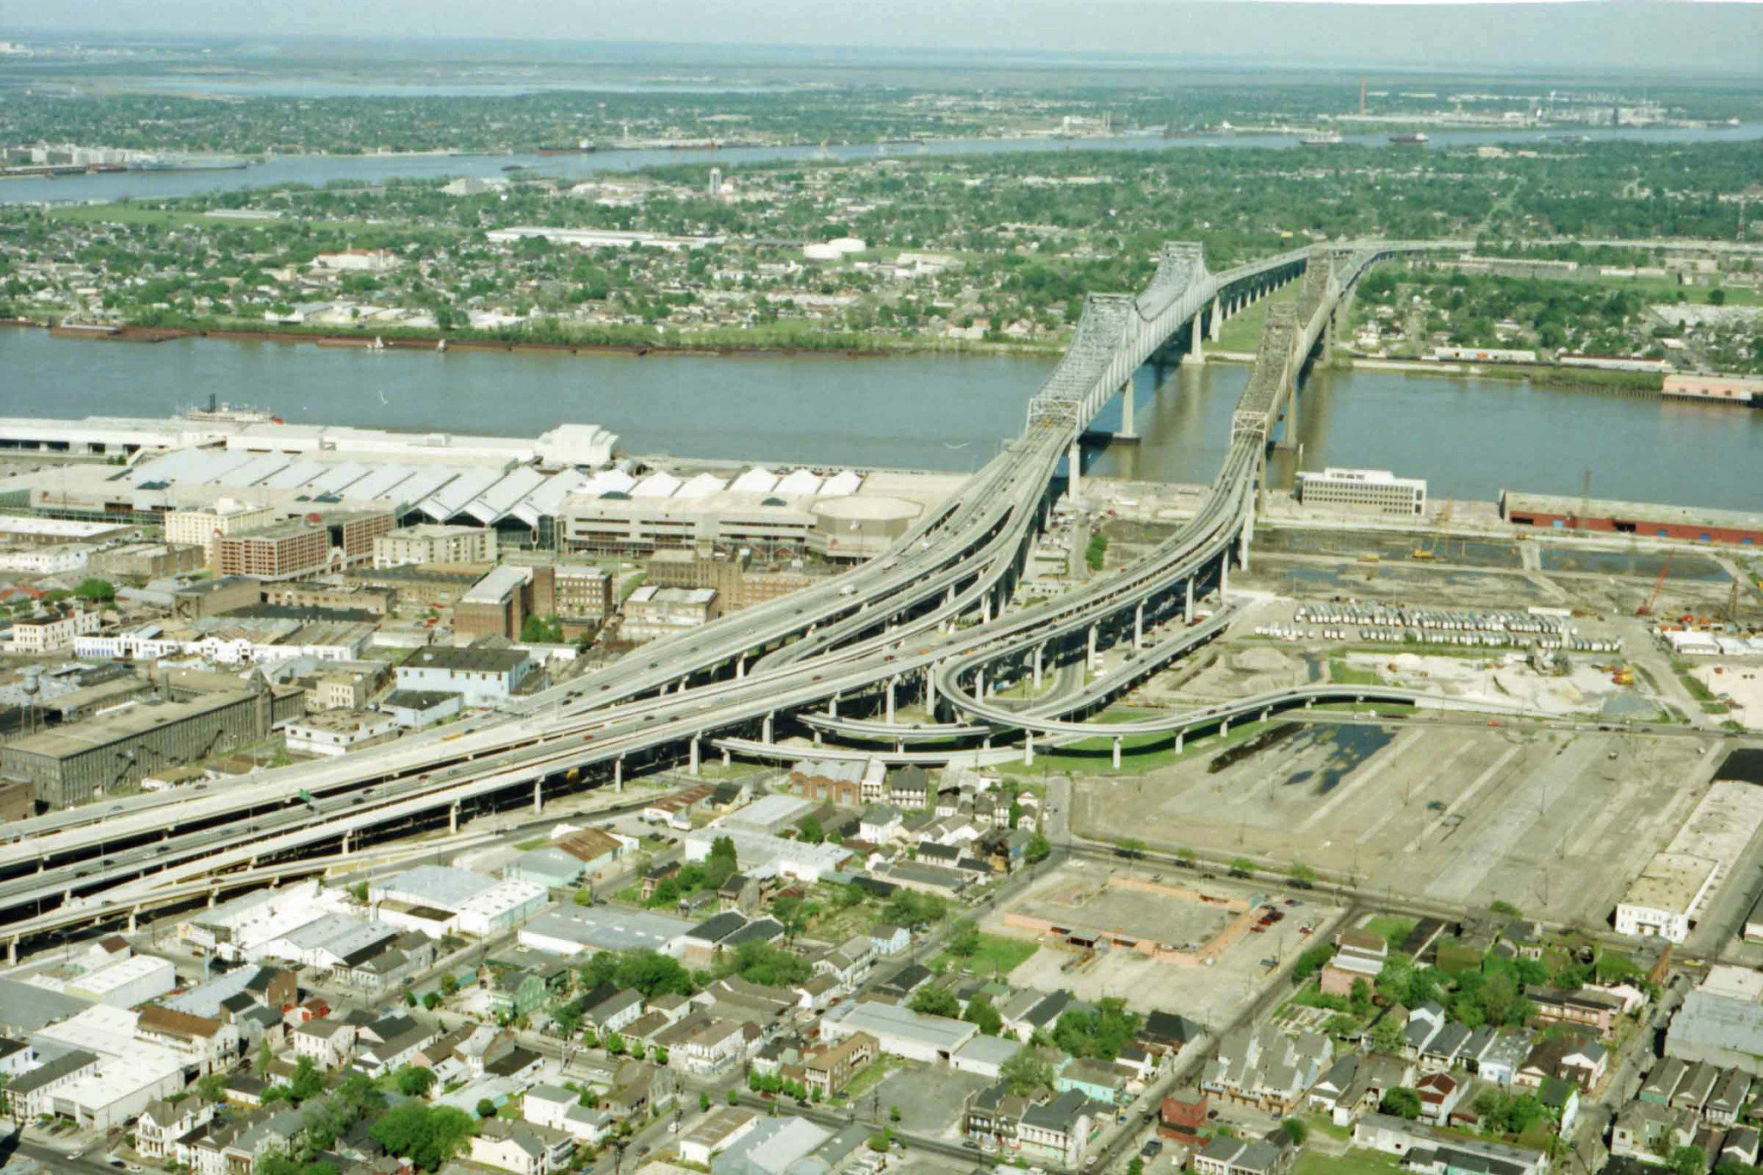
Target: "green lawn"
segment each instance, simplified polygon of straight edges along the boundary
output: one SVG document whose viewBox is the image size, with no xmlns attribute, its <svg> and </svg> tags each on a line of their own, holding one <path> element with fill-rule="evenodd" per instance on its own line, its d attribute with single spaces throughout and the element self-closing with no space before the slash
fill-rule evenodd
<svg viewBox="0 0 1763 1175">
<path fill-rule="evenodd" d="M 1225 322 L 1220 331 L 1220 340 L 1216 343 L 1206 343 L 1205 347 L 1233 351 L 1253 351 L 1257 348 L 1268 311 L 1275 306 L 1295 301 L 1299 283 L 1292 284 L 1268 297 L 1262 299 Z"/>
<path fill-rule="evenodd" d="M 931 965 L 939 970 L 967 967 L 978 977 L 1006 976 L 1038 951 L 1038 945 L 1034 942 L 1010 937 L 981 934 L 979 951 L 970 958 L 961 958 L 946 950 L 937 956 Z"/>
<path fill-rule="evenodd" d="M 1334 658 L 1329 661 L 1330 678 L 1333 683 L 1340 684 L 1367 685 L 1377 685 L 1382 683 L 1381 677 L 1375 670 L 1351 666 L 1342 658 Z"/>
<path fill-rule="evenodd" d="M 1355 1148 L 1338 1157 L 1323 1154 L 1314 1149 L 1307 1149 L 1300 1154 L 1293 1175 L 1386 1175 L 1400 1169 L 1394 1157 L 1380 1152 Z"/>
<path fill-rule="evenodd" d="M 1415 919 L 1394 915 L 1375 915 L 1363 924 L 1363 928 L 1382 937 L 1393 947 L 1400 943 L 1414 928 L 1416 924 Z"/>
</svg>

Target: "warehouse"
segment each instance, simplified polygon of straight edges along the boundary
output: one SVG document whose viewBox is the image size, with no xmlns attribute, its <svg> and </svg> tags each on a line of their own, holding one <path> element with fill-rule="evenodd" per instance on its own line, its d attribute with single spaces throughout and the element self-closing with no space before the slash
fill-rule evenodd
<svg viewBox="0 0 1763 1175">
<path fill-rule="evenodd" d="M 533 665 L 525 652 L 509 649 L 426 647 L 418 650 L 396 668 L 397 688 L 401 690 L 448 692 L 460 694 L 466 706 L 493 706 L 506 702 L 525 678 Z"/>
<path fill-rule="evenodd" d="M 138 955 L 123 959 L 82 976 L 66 985 L 66 994 L 122 1008 L 128 1008 L 165 994 L 177 986 L 175 968 L 170 961 L 150 955 Z"/>
<path fill-rule="evenodd" d="M 254 689 L 220 692 L 186 701 L 136 705 L 84 722 L 39 733 L 0 748 L 0 778 L 31 781 L 38 803 L 59 808 L 88 801 L 135 785 L 147 775 L 255 743 L 268 736 L 275 722 L 275 695 L 259 677 Z"/>
<path fill-rule="evenodd" d="M 1515 526 L 1582 530 L 1704 542 L 1714 542 L 1753 546 L 1763 542 L 1763 514 L 1737 511 L 1501 491 L 1500 515 Z"/>
<path fill-rule="evenodd" d="M 978 1034 L 977 1027 L 959 1020 L 916 1013 L 902 1006 L 875 1002 L 846 1004 L 829 1012 L 821 1021 L 821 1035 L 825 1040 L 838 1041 L 861 1031 L 875 1038 L 883 1052 L 917 1061 L 949 1063 L 955 1054 Z"/>
<path fill-rule="evenodd" d="M 586 951 L 612 951 L 651 950 L 677 957 L 682 941 L 694 924 L 677 918 L 650 912 L 625 910 L 607 906 L 583 907 L 565 905 L 539 914 L 518 931 L 519 945 L 567 957 Z"/>
</svg>

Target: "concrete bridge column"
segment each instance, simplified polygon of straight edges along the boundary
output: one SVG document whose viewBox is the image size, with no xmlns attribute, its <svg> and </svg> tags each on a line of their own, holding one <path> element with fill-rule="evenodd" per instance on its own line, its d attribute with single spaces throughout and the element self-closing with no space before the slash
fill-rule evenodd
<svg viewBox="0 0 1763 1175">
<path fill-rule="evenodd" d="M 1196 313 L 1189 322 L 1190 330 L 1190 343 L 1188 352 L 1184 355 L 1181 361 L 1183 365 L 1200 365 L 1205 362 L 1204 351 L 1204 337 L 1203 310 Z"/>
<path fill-rule="evenodd" d="M 1219 732 L 1219 738 L 1224 738 L 1228 735 L 1229 727 L 1229 720 L 1228 718 L 1221 721 Z"/>
<path fill-rule="evenodd" d="M 829 699 L 827 712 L 829 717 L 834 718 L 838 718 L 838 709 L 839 695 L 836 693 Z"/>
<path fill-rule="evenodd" d="M 1261 721 L 1266 722 L 1270 718 L 1271 712 L 1271 707 L 1265 707 L 1261 715 Z"/>
<path fill-rule="evenodd" d="M 449 834 L 456 834 L 458 831 L 458 826 L 460 806 L 460 802 L 456 800 L 449 804 Z M 210 905 L 212 905 L 212 900 L 213 896 L 211 892 L 210 897 Z"/>
<path fill-rule="evenodd" d="M 1043 683 L 1043 645 L 1036 645 L 1033 654 L 1033 685 L 1037 690 L 1041 688 Z"/>
<path fill-rule="evenodd" d="M 1209 326 L 1208 336 L 1210 341 L 1217 343 L 1221 337 L 1221 329 L 1224 316 L 1223 309 L 1223 303 L 1221 297 L 1215 296 Z"/>
<path fill-rule="evenodd" d="M 732 753 L 725 747 L 722 752 L 722 763 L 725 768 L 731 765 Z"/>
<path fill-rule="evenodd" d="M 341 844 L 341 855 L 345 857 L 349 856 L 351 852 L 353 834 L 349 832 L 345 832 L 342 837 Z M 256 861 L 254 857 L 250 863 L 249 868 L 254 869 L 256 866 Z"/>
<path fill-rule="evenodd" d="M 689 773 L 694 776 L 698 776 L 700 769 L 700 753 L 699 736 L 695 735 L 689 741 Z"/>
<path fill-rule="evenodd" d="M 1123 438 L 1133 439 L 1138 436 L 1134 425 L 1135 387 L 1135 380 L 1130 377 L 1122 384 L 1121 393 L 1123 398 L 1121 430 L 1116 435 Z"/>
<path fill-rule="evenodd" d="M 895 739 L 894 749 L 896 754 L 900 754 L 904 753 L 904 740 L 900 738 Z"/>
<path fill-rule="evenodd" d="M 137 928 L 137 918 L 141 908 L 135 907 L 130 910 L 127 921 L 127 931 L 131 933 L 135 932 Z"/>
<path fill-rule="evenodd" d="M 927 711 L 934 721 L 937 705 L 937 697 L 934 668 L 928 666 L 925 670 L 925 690 Z"/>
<path fill-rule="evenodd" d="M 1081 473 L 1081 447 L 1078 439 L 1073 439 L 1068 450 L 1068 498 L 1075 503 L 1082 497 Z"/>
<path fill-rule="evenodd" d="M 762 741 L 767 744 L 773 743 L 773 730 L 774 714 L 767 712 L 762 721 Z"/>
<path fill-rule="evenodd" d="M 1194 618 L 1194 583 L 1191 577 L 1185 583 L 1184 618 L 1185 624 L 1192 625 Z"/>
<path fill-rule="evenodd" d="M 18 938 L 15 936 L 8 940 L 7 949 L 7 961 L 9 966 L 16 966 L 18 959 Z"/>
<path fill-rule="evenodd" d="M 991 750 L 992 740 L 992 736 L 989 730 L 982 740 L 982 750 Z"/>
<path fill-rule="evenodd" d="M 1304 709 L 1308 710 L 1312 709 L 1314 701 L 1313 697 L 1307 697 L 1304 702 Z"/>
<path fill-rule="evenodd" d="M 1099 625 L 1092 623 L 1088 630 L 1087 641 L 1086 668 L 1092 668 L 1097 654 L 1098 634 Z"/>
<path fill-rule="evenodd" d="M 887 681 L 885 687 L 885 706 L 886 722 L 891 725 L 895 720 L 895 679 L 891 677 Z"/>
<path fill-rule="evenodd" d="M 986 695 L 986 689 L 985 674 L 983 668 L 976 671 L 975 682 L 975 696 L 982 700 Z"/>
<path fill-rule="evenodd" d="M 1249 548 L 1250 538 L 1249 531 L 1246 526 L 1239 534 L 1239 563 L 1245 570 L 1249 569 L 1250 563 Z"/>
<path fill-rule="evenodd" d="M 1183 751 L 1185 732 L 1181 730 L 1177 730 L 1175 736 L 1174 751 L 1179 756 Z"/>
<path fill-rule="evenodd" d="M 1134 614 L 1133 645 L 1135 650 L 1142 649 L 1143 645 L 1143 628 L 1145 605 L 1142 601 L 1135 607 Z"/>
<path fill-rule="evenodd" d="M 533 812 L 536 816 L 542 812 L 542 780 L 535 779 L 533 785 L 533 795 L 532 804 Z"/>
<path fill-rule="evenodd" d="M 746 658 L 743 654 L 736 657 L 736 679 L 740 680 L 744 679 Z"/>
<path fill-rule="evenodd" d="M 982 601 L 982 623 L 989 623 L 992 618 L 992 593 L 989 591 L 984 594 Z"/>
<path fill-rule="evenodd" d="M 616 757 L 614 764 L 614 780 L 615 792 L 622 793 L 624 784 L 623 781 L 623 755 Z"/>
<path fill-rule="evenodd" d="M 1030 731 L 1025 731 L 1024 744 L 1024 755 L 1023 762 L 1025 766 L 1032 766 L 1034 761 L 1034 734 Z"/>
<path fill-rule="evenodd" d="M 1221 603 L 1228 589 L 1229 557 L 1227 553 L 1221 560 L 1219 583 L 1217 592 Z"/>
<path fill-rule="evenodd" d="M 812 729 L 812 739 L 813 745 L 817 747 L 822 745 L 822 731 L 817 727 Z"/>
<path fill-rule="evenodd" d="M 211 909 L 214 908 L 217 902 L 218 888 L 211 888 L 207 894 L 207 907 Z"/>
<path fill-rule="evenodd" d="M 1123 741 L 1122 737 L 1117 736 L 1112 739 L 1112 765 L 1115 770 L 1119 770 L 1121 766 L 1122 745 Z"/>
</svg>

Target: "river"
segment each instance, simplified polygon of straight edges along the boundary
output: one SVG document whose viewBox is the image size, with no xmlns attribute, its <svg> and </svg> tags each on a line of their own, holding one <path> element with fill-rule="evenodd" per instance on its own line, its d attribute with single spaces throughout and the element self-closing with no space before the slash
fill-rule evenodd
<svg viewBox="0 0 1763 1175">
<path fill-rule="evenodd" d="M 726 164 L 817 159 L 849 160 L 885 156 L 899 157 L 1112 150 L 1148 151 L 1202 147 L 1297 149 L 1300 136 L 1293 134 L 1220 134 L 1171 139 L 1147 136 L 1088 139 L 1023 138 L 931 141 L 924 144 L 859 144 L 825 147 L 752 147 L 693 150 L 610 150 L 578 155 L 448 155 L 444 154 L 281 156 L 242 169 L 210 171 L 116 172 L 55 178 L 37 177 L 0 179 L 0 203 L 109 201 L 127 198 L 156 199 L 294 184 L 321 186 L 342 180 L 374 184 L 395 178 L 451 179 L 462 176 L 497 177 L 509 166 L 528 166 L 547 176 L 576 179 L 658 165 L 701 162 Z M 1728 128 L 1646 128 L 1584 131 L 1589 139 L 1646 142 L 1735 142 L 1763 137 L 1763 122 Z M 1344 135 L 1344 142 L 1403 151 L 1480 144 L 1537 142 L 1563 132 L 1490 130 L 1435 132 L 1425 148 L 1390 145 L 1384 133 Z"/>
<path fill-rule="evenodd" d="M 1049 357 L 930 354 L 872 358 L 821 356 L 574 355 L 543 352 L 370 352 L 284 343 L 178 339 L 153 345 L 52 338 L 42 330 L 0 329 L 0 414 L 164 416 L 208 396 L 249 401 L 295 422 L 533 436 L 561 422 L 595 423 L 617 432 L 625 452 L 747 461 L 971 470 L 1022 429 L 1025 405 L 1053 364 Z M 1586 468 L 1598 497 L 1763 511 L 1763 483 L 1755 477 L 1763 444 L 1763 411 L 1538 388 L 1523 383 L 1368 371 L 1318 371 L 1306 386 L 1298 431 L 1304 469 L 1370 466 L 1428 479 L 1431 494 L 1488 501 L 1505 488 L 1578 495 Z M 1207 483 L 1220 469 L 1247 366 L 1213 364 L 1171 371 L 1154 393 L 1152 370 L 1140 370 L 1136 415 L 1143 442 L 1091 455 L 1093 475 Z M 1270 462 L 1275 484 L 1290 485 L 1295 455 L 1280 449 Z M 1120 414 L 1117 398 L 1095 424 L 1112 431 Z"/>
</svg>

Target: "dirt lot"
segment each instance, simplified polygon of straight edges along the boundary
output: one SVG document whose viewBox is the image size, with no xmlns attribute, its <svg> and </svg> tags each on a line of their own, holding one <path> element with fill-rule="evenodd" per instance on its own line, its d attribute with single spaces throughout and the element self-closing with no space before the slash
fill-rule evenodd
<svg viewBox="0 0 1763 1175">
<path fill-rule="evenodd" d="M 1009 975 L 1011 985 L 1049 991 L 1064 987 L 1084 1001 L 1117 996 L 1138 1011 L 1163 1010 L 1183 1014 L 1209 1025 L 1225 1023 L 1248 1002 L 1267 974 L 1266 959 L 1288 960 L 1310 940 L 1298 930 L 1308 924 L 1323 934 L 1342 911 L 1306 900 L 1299 907 L 1282 907 L 1288 916 L 1266 933 L 1244 935 L 1218 954 L 1214 965 L 1204 966 L 1154 959 L 1128 948 L 1100 952 L 1082 967 L 1065 968 L 1080 956 L 1076 949 L 1048 945 Z M 1046 910 L 1079 887 L 1094 892 L 1110 877 L 1148 880 L 1161 875 L 1164 883 L 1190 885 L 1240 902 L 1254 902 L 1270 895 L 1267 889 L 1222 880 L 1200 880 L 1196 875 L 1160 866 L 1080 862 L 1056 870 L 1010 908 Z M 1209 907 L 1160 899 L 1142 910 L 1163 941 L 1184 941 L 1183 933 L 1222 924 L 1217 915 L 1207 916 Z M 989 933 L 1025 936 L 1024 932 L 1003 926 L 1003 910 L 991 915 L 983 928 Z M 1136 892 L 1122 906 L 1122 913 L 1139 914 Z M 1110 887 L 1110 906 L 1115 896 L 1132 892 Z"/>
<path fill-rule="evenodd" d="M 1451 902 L 1485 904 L 1498 899 L 1561 921 L 1600 926 L 1629 881 L 1677 829 L 1705 788 L 1714 760 L 1693 738 L 1644 738 L 1594 732 L 1521 732 L 1508 726 L 1417 728 L 1369 725 L 1318 725 L 1294 730 L 1261 751 L 1214 770 L 1213 756 L 1193 756 L 1143 777 L 1080 782 L 1074 794 L 1074 815 L 1078 833 L 1263 856 L 1349 873 L 1365 883 Z"/>
</svg>

